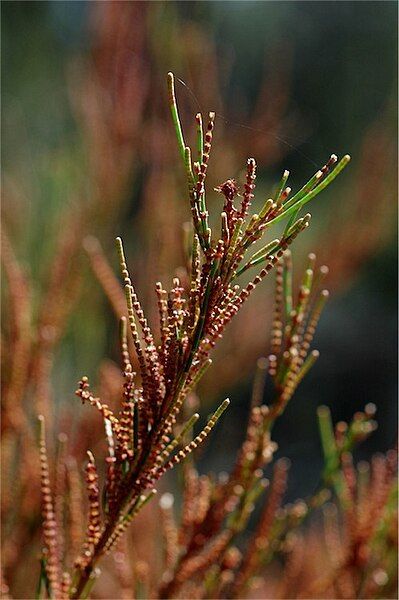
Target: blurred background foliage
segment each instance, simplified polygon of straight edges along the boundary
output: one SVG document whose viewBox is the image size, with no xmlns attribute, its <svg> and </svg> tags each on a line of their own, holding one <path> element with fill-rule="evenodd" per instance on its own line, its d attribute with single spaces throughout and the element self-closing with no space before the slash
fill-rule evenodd
<svg viewBox="0 0 399 600">
<path fill-rule="evenodd" d="M 291 493 L 296 496 L 311 490 L 321 460 L 316 428 L 316 405 L 329 404 L 335 420 L 346 419 L 368 402 L 377 403 L 379 428 L 360 455 L 389 448 L 395 439 L 396 417 L 396 110 L 397 2 L 281 2 L 2 2 L 3 149 L 3 218 L 16 255 L 29 276 L 34 314 L 39 315 L 60 238 L 76 233 L 76 251 L 72 252 L 60 280 L 79 277 L 79 292 L 70 297 L 60 292 L 59 301 L 70 303 L 50 367 L 56 419 L 62 406 L 75 405 L 74 384 L 84 373 L 96 380 L 103 358 L 118 359 L 116 317 L 91 271 L 82 243 L 87 234 L 99 238 L 109 262 L 117 269 L 113 240 L 116 234 L 124 237 L 134 279 L 149 311 L 154 300 L 149 284 L 171 275 L 182 260 L 180 226 L 189 216 L 184 184 L 166 105 L 165 75 L 170 69 L 186 83 L 178 89 L 184 123 L 188 128 L 197 109 L 216 111 L 216 137 L 209 181 L 216 185 L 230 176 L 239 179 L 247 157 L 254 155 L 259 164 L 258 199 L 262 201 L 285 167 L 291 171 L 293 187 L 305 181 L 333 152 L 352 154 L 353 164 L 312 207 L 313 225 L 294 248 L 294 260 L 299 272 L 310 249 L 330 264 L 332 298 L 325 310 L 315 342 L 322 355 L 275 430 L 281 453 L 293 459 Z M 239 440 L 247 408 L 256 357 L 267 353 L 272 280 L 257 291 L 255 306 L 239 315 L 240 325 L 220 346 L 214 370 L 209 372 L 198 395 L 210 406 L 227 394 L 233 400 L 230 413 L 206 449 L 204 467 L 227 468 Z M 7 320 L 7 299 L 3 303 L 3 321 Z M 73 418 L 80 419 L 84 409 L 79 408 Z"/>
</svg>

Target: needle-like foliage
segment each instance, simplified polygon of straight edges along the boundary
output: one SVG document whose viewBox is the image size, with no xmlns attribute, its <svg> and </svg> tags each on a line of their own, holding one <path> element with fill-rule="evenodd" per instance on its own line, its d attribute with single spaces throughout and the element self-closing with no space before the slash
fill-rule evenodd
<svg viewBox="0 0 399 600">
<path fill-rule="evenodd" d="M 272 344 L 273 352 L 269 359 L 269 371 L 275 384 L 276 396 L 269 408 L 255 402 L 252 408 L 246 440 L 226 490 L 234 489 L 233 499 L 225 490 L 216 504 L 216 522 L 222 524 L 227 511 L 231 513 L 228 528 L 213 539 L 211 546 L 199 560 L 202 566 L 209 565 L 246 522 L 253 502 L 263 489 L 261 468 L 271 459 L 275 446 L 270 439 L 271 426 L 316 358 L 309 348 L 326 293 L 317 291 L 321 274 L 313 274 L 314 257 L 310 256 L 296 305 L 291 299 L 289 257 L 287 249 L 310 222 L 310 214 L 299 215 L 304 206 L 330 184 L 349 162 L 347 154 L 339 162 L 335 154 L 294 194 L 287 185 L 289 173 L 285 171 L 273 195 L 266 200 L 258 214 L 249 214 L 255 190 L 256 159 L 248 158 L 242 191 L 232 178 L 215 189 L 224 199 L 217 230 L 212 232 L 206 197 L 206 178 L 210 160 L 216 115 L 210 112 L 203 128 L 203 115 L 196 115 L 197 142 L 195 152 L 186 144 L 179 117 L 173 75 L 168 73 L 169 102 L 180 154 L 187 180 L 187 192 L 193 224 L 189 272 L 184 279 L 174 278 L 169 291 L 159 281 L 155 286 L 159 315 L 159 332 L 155 333 L 150 327 L 130 276 L 121 238 L 117 238 L 117 245 L 127 309 L 127 319 L 122 316 L 120 324 L 120 343 L 124 381 L 119 410 L 114 411 L 91 391 L 87 377 L 83 377 L 76 392 L 83 402 L 95 406 L 103 420 L 108 448 L 106 478 L 101 492 L 95 459 L 90 451 L 86 472 L 86 482 L 88 497 L 88 522 L 81 552 L 75 559 L 70 586 L 66 592 L 67 571 L 62 582 L 59 551 L 45 566 L 52 596 L 62 593 L 72 598 L 86 597 L 96 575 L 96 566 L 100 558 L 114 549 L 132 520 L 155 493 L 155 485 L 163 474 L 191 454 L 209 435 L 228 406 L 229 400 L 222 402 L 198 434 L 191 433 L 200 415 L 194 414 L 182 423 L 181 416 L 185 401 L 211 363 L 211 351 L 223 334 L 226 327 L 259 283 L 277 266 L 277 292 Z M 173 586 L 198 569 L 197 558 L 181 567 L 173 582 Z M 263 240 L 269 228 L 284 221 L 283 231 L 270 241 Z M 133 361 L 129 349 L 128 335 L 132 340 L 137 362 Z M 242 277 L 245 272 L 254 273 L 249 282 Z M 260 529 L 268 529 L 266 515 Z"/>
</svg>

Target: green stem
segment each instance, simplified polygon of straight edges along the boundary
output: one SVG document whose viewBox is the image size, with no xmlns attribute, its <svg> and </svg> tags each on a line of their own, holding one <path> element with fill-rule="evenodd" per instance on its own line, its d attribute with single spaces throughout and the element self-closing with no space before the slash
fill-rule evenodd
<svg viewBox="0 0 399 600">
<path fill-rule="evenodd" d="M 196 115 L 197 127 L 197 146 L 198 158 L 198 162 L 201 163 L 203 154 L 203 125 L 201 112 Z"/>
<path fill-rule="evenodd" d="M 293 203 L 293 204 L 269 222 L 268 226 L 279 222 L 301 208 L 316 196 L 332 182 L 350 161 L 350 155 L 345 155 L 337 165 L 335 169 L 314 189 L 309 192 L 302 198 L 298 200 L 297 197 L 300 192 L 292 198 L 289 204 Z"/>
<path fill-rule="evenodd" d="M 179 150 L 184 164 L 186 167 L 185 152 L 185 145 L 183 133 L 179 116 L 175 93 L 174 76 L 170 71 L 167 75 L 168 92 L 170 109 L 177 139 Z"/>
</svg>

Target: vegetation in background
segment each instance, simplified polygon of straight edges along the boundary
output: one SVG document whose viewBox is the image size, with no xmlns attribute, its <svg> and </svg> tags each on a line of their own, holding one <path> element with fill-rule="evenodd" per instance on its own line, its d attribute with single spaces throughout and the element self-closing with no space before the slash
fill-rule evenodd
<svg viewBox="0 0 399 600">
<path fill-rule="evenodd" d="M 209 354 L 226 327 L 256 286 L 278 264 L 271 350 L 266 366 L 276 391 L 269 405 L 261 404 L 262 386 L 257 380 L 246 437 L 230 476 L 222 482 L 204 476 L 194 497 L 190 488 L 197 477 L 192 464 L 184 471 L 184 515 L 179 536 L 171 511 L 171 495 L 164 495 L 160 501 L 164 516 L 166 571 L 149 585 L 145 597 L 240 597 L 249 593 L 254 575 L 272 560 L 279 543 L 297 527 L 311 509 L 323 503 L 332 484 L 345 509 L 349 499 L 356 500 L 356 478 L 349 457 L 353 444 L 373 430 L 373 406 L 358 414 L 348 429 L 340 427 L 335 436 L 326 409 L 320 411 L 320 424 L 325 460 L 323 482 L 312 498 L 288 510 L 281 519 L 275 512 L 281 503 L 287 466 L 283 461 L 276 464 L 272 490 L 252 539 L 242 553 L 235 544 L 238 535 L 245 527 L 254 503 L 265 487 L 262 468 L 272 459 L 276 446 L 271 439 L 271 427 L 318 356 L 309 349 L 328 292 L 317 292 L 327 269 L 314 273 L 315 256 L 310 255 L 297 300 L 293 301 L 290 259 L 286 249 L 309 223 L 310 215 L 299 217 L 300 210 L 332 181 L 350 160 L 347 155 L 338 163 L 335 155 L 294 195 L 286 184 L 290 173 L 285 171 L 275 191 L 258 214 L 248 215 L 255 188 L 256 162 L 248 158 L 246 180 L 238 208 L 236 202 L 239 191 L 235 180 L 228 180 L 215 189 L 224 196 L 220 234 L 214 238 L 209 223 L 205 187 L 214 126 L 214 113 L 209 113 L 209 120 L 204 133 L 201 113 L 197 114 L 197 160 L 192 161 L 193 152 L 185 143 L 176 103 L 173 74 L 168 75 L 170 106 L 182 160 L 186 173 L 193 228 L 187 269 L 167 293 L 158 282 L 159 336 L 153 335 L 131 281 L 121 239 L 117 239 L 128 312 L 128 322 L 139 366 L 137 377 L 133 370 L 127 339 L 127 319 L 122 316 L 120 336 L 124 382 L 118 416 L 91 391 L 86 376 L 80 382 L 77 396 L 97 408 L 103 417 L 107 447 L 105 483 L 101 492 L 95 457 L 90 451 L 86 471 L 88 518 L 80 554 L 74 560 L 75 571 L 66 570 L 68 527 L 63 531 L 62 524 L 74 517 L 65 500 L 74 493 L 73 487 L 55 497 L 52 491 L 44 428 L 44 416 L 40 416 L 41 427 L 40 442 L 45 550 L 40 578 L 39 597 L 47 590 L 50 597 L 87 598 L 99 573 L 97 565 L 101 556 L 112 552 L 139 511 L 157 493 L 154 484 L 169 469 L 185 460 L 206 439 L 229 404 L 226 399 L 196 436 L 191 433 L 199 416 L 196 412 L 184 422 L 180 418 L 188 396 L 211 363 Z M 371 542 L 388 505 L 395 474 L 394 453 L 388 457 L 383 482 L 384 494 L 372 504 L 373 520 L 360 523 L 360 545 L 356 533 L 348 555 L 309 587 L 323 593 L 335 583 L 334 567 L 348 578 L 343 587 L 368 593 L 374 570 L 367 572 L 371 554 L 373 567 L 384 573 L 384 592 L 393 567 L 382 569 L 380 556 L 372 554 Z M 256 251 L 252 248 L 272 225 L 285 220 L 282 234 Z M 240 274 L 257 266 L 260 271 L 249 283 L 239 285 Z M 65 482 L 65 449 L 56 470 Z M 352 568 L 352 552 L 356 552 L 356 570 Z M 120 562 L 129 560 L 120 553 Z M 56 502 L 59 508 L 58 520 L 55 511 Z"/>
</svg>

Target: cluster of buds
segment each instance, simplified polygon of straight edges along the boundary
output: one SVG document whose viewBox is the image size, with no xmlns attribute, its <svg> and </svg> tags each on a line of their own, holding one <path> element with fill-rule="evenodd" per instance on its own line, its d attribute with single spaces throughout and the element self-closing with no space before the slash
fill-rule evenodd
<svg viewBox="0 0 399 600">
<path fill-rule="evenodd" d="M 292 290 L 292 265 L 290 252 L 286 251 L 283 256 L 283 260 L 277 265 L 275 303 L 272 330 L 271 348 L 272 352 L 268 357 L 269 365 L 269 373 L 273 380 L 276 393 L 276 397 L 271 408 L 271 417 L 274 418 L 282 412 L 294 393 L 298 385 L 314 364 L 319 355 L 317 350 L 309 351 L 313 339 L 320 316 L 329 295 L 328 291 L 322 288 L 322 283 L 328 272 L 328 268 L 324 265 L 315 271 L 316 255 L 310 254 L 308 258 L 308 265 L 304 273 L 299 290 L 297 299 L 294 305 Z"/>
<path fill-rule="evenodd" d="M 328 270 L 323 266 L 314 279 L 313 274 L 315 257 L 311 254 L 298 294 L 298 304 L 292 309 L 291 262 L 289 253 L 285 253 L 276 270 L 275 317 L 272 331 L 271 344 L 274 354 L 268 359 L 259 359 L 253 388 L 252 401 L 245 438 L 238 452 L 231 474 L 217 481 L 205 476 L 199 477 L 193 468 L 187 469 L 185 477 L 185 493 L 179 535 L 179 557 L 164 572 L 159 595 L 166 598 L 187 594 L 196 581 L 200 590 L 200 581 L 213 568 L 211 591 L 217 597 L 243 597 L 247 592 L 256 574 L 282 545 L 285 534 L 304 519 L 311 507 L 325 500 L 328 494 L 321 494 L 282 509 L 282 503 L 287 482 L 288 460 L 276 461 L 271 486 L 264 476 L 263 469 L 271 462 L 277 446 L 271 439 L 271 430 L 275 420 L 281 413 L 292 394 L 283 396 L 287 380 L 295 373 L 295 388 L 311 366 L 307 357 L 320 313 L 320 297 L 324 300 L 327 292 L 318 290 Z M 227 559 L 231 552 L 236 555 L 234 541 L 239 532 L 244 530 L 257 500 L 269 486 L 269 493 L 256 529 L 246 549 L 233 566 Z M 274 396 L 269 406 L 263 404 L 265 379 L 268 374 L 274 382 Z M 282 374 L 280 388 L 276 382 L 276 371 L 284 360 L 288 371 Z M 299 358 L 291 363 L 287 359 L 287 350 L 295 357 L 294 347 Z M 285 308 L 287 304 L 288 308 L 285 325 Z"/>
<path fill-rule="evenodd" d="M 338 445 L 339 463 L 335 473 L 335 488 L 337 496 L 337 504 L 328 503 L 324 508 L 324 544 L 326 549 L 329 568 L 323 574 L 313 578 L 301 597 L 318 598 L 328 594 L 338 598 L 360 597 L 365 598 L 383 598 L 392 597 L 396 592 L 395 574 L 397 566 L 396 555 L 397 543 L 397 450 L 390 450 L 384 455 L 375 455 L 370 464 L 361 460 L 355 467 L 350 449 L 340 452 Z M 338 442 L 343 424 L 337 424 Z M 346 427 L 348 431 L 353 426 L 353 422 Z M 326 412 L 321 418 L 326 421 Z"/>
<path fill-rule="evenodd" d="M 176 101 L 173 74 L 168 74 L 170 108 L 185 171 L 193 225 L 191 271 L 187 277 L 175 278 L 168 292 L 160 282 L 155 285 L 158 301 L 160 333 L 156 335 L 150 327 L 131 280 L 121 238 L 116 238 L 127 308 L 127 319 L 121 319 L 120 340 L 124 381 L 119 412 L 114 411 L 91 393 L 87 377 L 82 378 L 76 395 L 98 409 L 103 419 L 108 444 L 107 471 L 102 503 L 103 513 L 100 521 L 98 506 L 99 493 L 93 456 L 90 454 L 88 469 L 89 510 L 87 532 L 83 547 L 87 560 L 81 557 L 76 562 L 71 597 L 76 598 L 87 592 L 97 560 L 112 549 L 135 515 L 153 495 L 156 482 L 168 470 L 192 453 L 208 436 L 229 404 L 229 399 L 223 402 L 200 432 L 193 437 L 191 432 L 200 415 L 195 414 L 184 423 L 179 422 L 183 404 L 211 362 L 210 353 L 228 324 L 257 286 L 281 260 L 287 248 L 309 224 L 310 215 L 298 217 L 300 210 L 335 178 L 350 160 L 345 155 L 339 163 L 334 155 L 294 196 L 286 185 L 289 173 L 285 171 L 274 195 L 266 201 L 258 214 L 248 215 L 255 191 L 256 161 L 249 158 L 240 206 L 235 206 L 239 188 L 232 179 L 217 188 L 225 199 L 220 221 L 222 230 L 215 238 L 210 227 L 205 186 L 212 145 L 215 115 L 211 112 L 204 134 L 201 115 L 197 115 L 197 160 L 192 163 L 192 151 L 185 143 Z M 262 467 L 271 460 L 275 447 L 270 438 L 271 413 L 276 409 L 253 406 L 244 451 L 240 454 L 227 486 L 217 485 L 214 498 L 205 512 L 209 530 L 195 532 L 203 523 L 194 524 L 192 548 L 180 568 L 183 574 L 197 571 L 200 563 L 203 570 L 230 542 L 230 538 L 240 531 L 252 511 L 255 499 L 264 489 Z M 288 221 L 281 236 L 251 254 L 253 245 L 259 242 L 270 227 L 284 219 Z M 289 336 L 289 351 L 303 331 L 300 311 L 305 312 L 307 304 L 301 299 L 298 315 L 292 317 L 292 330 Z M 282 376 L 282 395 L 287 402 L 285 374 L 294 370 L 300 378 L 300 365 L 294 369 L 287 365 Z M 259 272 L 247 283 L 239 284 L 241 274 L 257 267 Z M 232 512 L 228 531 L 215 535 L 228 512 Z M 127 335 L 128 326 L 137 361 L 133 361 Z M 303 333 L 305 346 L 311 342 L 307 330 Z M 93 259 L 99 259 L 95 247 Z M 100 269 L 107 282 L 109 276 Z"/>
<path fill-rule="evenodd" d="M 375 428 L 373 407 L 367 406 L 364 412 L 356 414 L 350 424 L 336 423 L 333 433 L 338 460 L 333 477 L 322 483 L 310 498 L 283 505 L 290 462 L 282 458 L 275 463 L 271 485 L 263 477 L 260 467 L 250 476 L 252 468 L 259 464 L 254 461 L 254 441 L 260 426 L 259 411 L 252 410 L 246 437 L 231 474 L 217 479 L 199 475 L 191 466 L 185 473 L 184 498 L 179 527 L 175 522 L 171 509 L 173 503 L 161 501 L 161 511 L 168 510 L 168 522 L 164 529 L 164 539 L 169 531 L 178 532 L 172 562 L 167 562 L 157 594 L 161 598 L 241 598 L 252 597 L 253 588 L 266 580 L 260 576 L 275 557 L 285 558 L 277 594 L 270 597 L 287 597 L 294 592 L 298 598 L 348 597 L 390 597 L 395 580 L 392 570 L 397 538 L 396 474 L 397 452 L 392 449 L 386 456 L 376 455 L 370 464 L 362 462 L 355 469 L 349 452 Z M 322 507 L 325 515 L 325 543 L 328 553 L 321 578 L 318 571 L 309 569 L 314 545 L 303 536 L 300 527 L 312 511 Z M 235 545 L 237 534 L 245 530 L 255 502 L 267 487 L 267 496 L 255 529 L 240 552 Z M 331 497 L 331 484 L 337 493 L 337 503 L 326 503 Z M 326 407 L 321 407 L 321 429 L 325 429 Z M 330 457 L 325 454 L 325 467 L 330 470 Z M 321 431 L 322 443 L 326 447 L 326 432 Z M 362 428 L 363 436 L 352 434 Z"/>
<path fill-rule="evenodd" d="M 41 563 L 41 571 L 39 583 L 39 593 L 45 587 L 50 591 L 51 597 L 63 599 L 69 598 L 69 592 L 70 576 L 67 571 L 63 571 L 62 532 L 62 525 L 57 517 L 50 480 L 50 473 L 47 450 L 45 431 L 45 422 L 44 417 L 40 414 L 39 419 L 40 434 L 39 432 L 39 443 L 41 474 L 41 485 L 43 528 L 44 548 Z"/>
<path fill-rule="evenodd" d="M 86 536 L 81 556 L 76 560 L 75 565 L 80 568 L 84 567 L 90 559 L 94 548 L 100 537 L 101 533 L 100 504 L 100 497 L 98 481 L 98 475 L 93 454 L 89 450 L 88 453 L 89 460 L 86 467 L 86 475 L 87 493 L 89 504 L 89 512 Z"/>
</svg>

